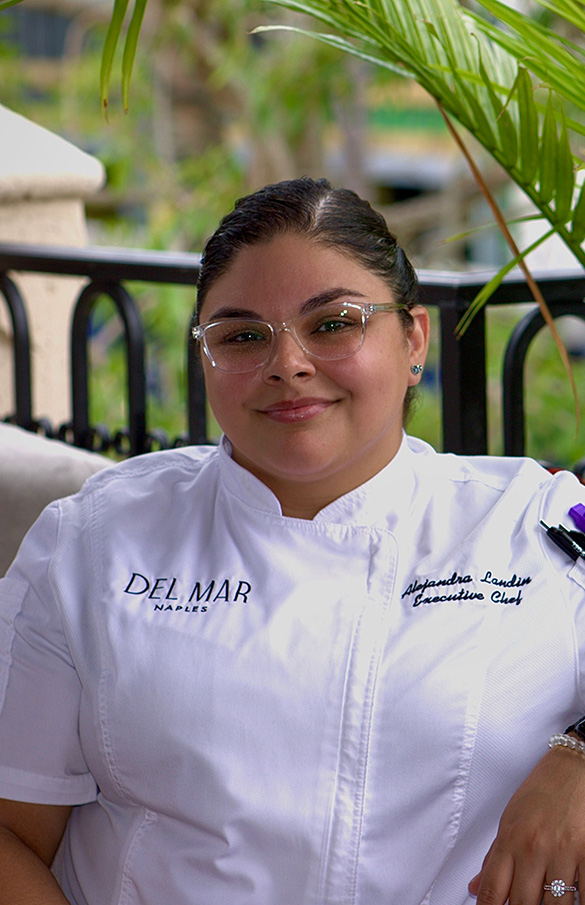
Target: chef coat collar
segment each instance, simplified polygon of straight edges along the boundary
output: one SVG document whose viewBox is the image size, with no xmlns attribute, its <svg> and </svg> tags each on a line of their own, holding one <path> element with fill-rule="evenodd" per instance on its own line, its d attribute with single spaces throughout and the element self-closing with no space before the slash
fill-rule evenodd
<svg viewBox="0 0 585 905">
<path fill-rule="evenodd" d="M 399 514 L 403 515 L 410 510 L 416 483 L 413 461 L 415 450 L 410 448 L 412 440 L 404 433 L 400 448 L 390 463 L 368 481 L 332 502 L 317 513 L 313 521 L 385 527 L 390 530 L 395 529 Z M 247 506 L 283 517 L 279 501 L 272 491 L 253 474 L 232 459 L 232 445 L 225 435 L 221 438 L 219 461 L 222 480 L 226 489 Z"/>
</svg>

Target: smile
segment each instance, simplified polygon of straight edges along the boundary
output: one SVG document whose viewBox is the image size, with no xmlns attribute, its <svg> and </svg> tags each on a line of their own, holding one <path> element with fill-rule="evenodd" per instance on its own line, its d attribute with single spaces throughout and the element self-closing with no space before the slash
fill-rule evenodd
<svg viewBox="0 0 585 905">
<path fill-rule="evenodd" d="M 333 400 L 313 398 L 302 398 L 300 399 L 279 402 L 260 410 L 261 414 L 265 415 L 271 420 L 281 423 L 296 423 L 310 419 L 324 412 L 334 404 Z"/>
</svg>

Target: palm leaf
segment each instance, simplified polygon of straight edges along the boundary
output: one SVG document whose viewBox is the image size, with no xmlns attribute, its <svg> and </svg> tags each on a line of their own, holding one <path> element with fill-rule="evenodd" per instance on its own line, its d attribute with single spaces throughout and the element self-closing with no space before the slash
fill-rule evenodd
<svg viewBox="0 0 585 905">
<path fill-rule="evenodd" d="M 537 174 L 539 161 L 538 150 L 539 137 L 538 132 L 539 127 L 537 110 L 534 103 L 532 83 L 527 71 L 522 65 L 519 70 L 517 99 L 519 112 L 520 129 L 523 139 L 520 147 L 521 163 L 521 168 L 527 181 L 533 182 Z"/>
<path fill-rule="evenodd" d="M 561 40 L 540 24 L 497 0 L 477 0 L 493 16 L 501 15 L 506 30 L 467 10 L 455 0 L 362 0 L 270 0 L 278 5 L 317 17 L 337 33 L 319 34 L 319 39 L 335 45 L 363 59 L 390 67 L 419 82 L 437 101 L 446 112 L 466 128 L 508 172 L 585 266 L 585 256 L 577 239 L 582 231 L 584 200 L 575 227 L 573 206 L 574 168 L 580 163 L 571 150 L 572 134 L 583 131 L 583 125 L 565 113 L 565 103 L 585 105 L 585 63 L 570 41 Z M 545 0 L 556 11 L 578 21 L 579 17 L 568 0 Z M 548 101 L 545 105 L 534 92 L 530 71 L 548 86 Z"/>
<path fill-rule="evenodd" d="M 106 113 L 109 100 L 109 91 L 111 72 L 115 54 L 119 41 L 128 6 L 129 0 L 114 0 L 114 5 L 112 15 L 106 35 L 102 56 L 100 75 L 100 95 L 102 108 Z"/>
<path fill-rule="evenodd" d="M 557 153 L 557 140 L 556 123 L 551 96 L 549 99 L 544 120 L 539 173 L 539 193 L 543 203 L 548 205 L 552 200 L 555 188 Z"/>
<path fill-rule="evenodd" d="M 490 221 L 466 229 L 460 232 L 441 239 L 438 244 L 441 245 L 448 245 L 452 243 L 459 242 L 470 237 L 478 235 L 498 228 L 498 224 L 494 221 Z M 507 227 L 521 223 L 540 221 L 544 218 L 539 214 L 529 214 L 505 220 Z M 552 235 L 554 231 L 548 233 Z M 526 250 L 525 254 L 530 253 Z"/>
<path fill-rule="evenodd" d="M 574 165 L 565 118 L 563 117 L 561 122 L 560 133 L 557 148 L 557 162 L 555 196 L 555 210 L 560 222 L 565 223 L 571 218 L 571 207 L 574 193 L 575 181 L 575 174 Z"/>
<path fill-rule="evenodd" d="M 585 183 L 581 189 L 577 202 L 574 207 L 572 219 L 571 232 L 575 242 L 580 245 L 585 238 Z"/>
<path fill-rule="evenodd" d="M 582 31 L 585 31 L 585 10 L 582 9 L 583 4 L 576 3 L 571 0 L 546 0 L 540 0 L 540 5 L 548 9 L 556 15 L 565 19 L 565 21 Z"/>
<path fill-rule="evenodd" d="M 484 286 L 474 298 L 466 312 L 461 319 L 457 328 L 459 335 L 463 334 L 469 326 L 475 315 L 487 302 L 492 295 L 500 286 L 506 277 L 512 270 L 520 265 L 526 256 L 535 250 L 555 233 L 552 228 L 548 230 L 525 249 L 521 251 L 514 257 L 492 277 L 488 283 Z"/>
<path fill-rule="evenodd" d="M 496 94 L 482 60 L 480 58 L 479 67 L 480 74 L 486 88 L 498 128 L 499 142 L 503 159 L 507 169 L 514 167 L 516 163 L 518 154 L 518 140 L 516 127 L 508 109 L 510 98 L 505 106 Z"/>
<path fill-rule="evenodd" d="M 146 8 L 147 0 L 135 0 L 135 4 L 132 16 L 126 37 L 124 48 L 122 64 L 122 95 L 123 107 L 126 113 L 128 111 L 130 82 L 137 49 L 137 45 L 144 15 Z"/>
<path fill-rule="evenodd" d="M 520 61 L 541 81 L 555 90 L 562 97 L 581 110 L 585 110 L 585 86 L 583 82 L 584 50 L 574 42 L 564 39 L 527 16 L 497 0 L 477 0 L 482 7 L 506 26 L 505 28 L 477 14 L 469 13 L 481 33 L 500 46 L 516 59 Z M 556 13 L 564 18 L 562 4 Z"/>
</svg>

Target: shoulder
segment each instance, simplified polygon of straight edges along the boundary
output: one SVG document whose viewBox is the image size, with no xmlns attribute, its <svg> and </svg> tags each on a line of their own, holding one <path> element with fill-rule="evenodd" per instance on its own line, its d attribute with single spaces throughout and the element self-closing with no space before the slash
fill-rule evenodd
<svg viewBox="0 0 585 905">
<path fill-rule="evenodd" d="M 495 572 L 493 563 L 500 557 L 500 570 L 509 569 L 508 559 L 512 555 L 517 575 L 523 570 L 531 574 L 544 569 L 547 562 L 554 567 L 551 580 L 558 581 L 560 575 L 566 576 L 572 562 L 547 537 L 542 524 L 553 526 L 563 525 L 569 530 L 575 527 L 570 512 L 577 503 L 585 504 L 585 487 L 572 473 L 565 471 L 552 474 L 532 458 L 488 456 L 461 456 L 437 453 L 425 444 L 416 441 L 410 445 L 415 462 L 416 494 L 414 507 L 419 532 L 433 539 L 434 555 L 462 555 L 462 550 L 485 566 L 483 556 L 489 553 L 490 561 L 487 566 Z"/>
<path fill-rule="evenodd" d="M 70 562 L 75 555 L 80 562 L 85 556 L 91 558 L 96 550 L 128 543 L 131 537 L 143 539 L 147 536 L 158 539 L 185 509 L 189 513 L 199 508 L 203 497 L 209 499 L 208 510 L 212 507 L 218 483 L 217 468 L 218 448 L 211 447 L 191 447 L 145 454 L 111 466 L 90 477 L 76 494 L 53 502 L 46 508 L 28 533 L 22 548 L 45 560 Z"/>
<path fill-rule="evenodd" d="M 542 519 L 549 524 L 563 523 L 574 528 L 568 512 L 576 503 L 585 503 L 585 487 L 576 476 L 566 470 L 552 474 L 532 458 L 493 456 L 464 456 L 437 453 L 429 446 L 421 441 L 409 440 L 416 480 L 418 508 L 431 508 L 441 514 L 453 526 L 457 522 L 465 532 L 488 517 L 503 528 L 523 524 L 538 525 Z"/>
<path fill-rule="evenodd" d="M 214 466 L 217 462 L 218 448 L 214 446 L 190 446 L 182 448 L 144 454 L 119 463 L 91 477 L 76 496 L 79 499 L 112 491 L 121 492 L 126 486 L 131 493 L 131 487 L 139 487 L 142 483 L 151 486 L 171 484 L 183 480 L 195 480 L 202 471 Z"/>
<path fill-rule="evenodd" d="M 200 508 L 204 497 L 213 500 L 219 483 L 218 447 L 184 447 L 184 448 L 144 454 L 117 464 L 91 477 L 78 493 L 57 503 L 60 536 L 69 543 L 79 533 L 78 539 L 86 538 L 98 531 L 110 531 L 114 525 L 132 534 L 139 534 L 145 531 L 147 525 L 162 524 L 173 520 L 190 502 Z"/>
<path fill-rule="evenodd" d="M 438 453 L 428 444 L 416 438 L 409 437 L 408 441 L 416 471 L 422 477 L 455 484 L 467 484 L 471 487 L 481 485 L 497 493 L 508 490 L 512 482 L 532 487 L 534 492 L 552 486 L 556 478 L 536 461 L 528 457 L 480 456 L 468 456 L 449 453 Z M 578 479 L 568 473 L 559 473 L 559 479 L 579 484 Z"/>
<path fill-rule="evenodd" d="M 177 521 L 179 514 L 187 523 L 205 498 L 207 515 L 212 511 L 218 483 L 217 474 L 218 447 L 184 447 L 186 448 L 145 454 L 111 466 L 90 477 L 76 494 L 55 501 L 46 507 L 29 531 L 9 572 L 12 577 L 22 576 L 28 581 L 45 581 L 45 574 L 48 569 L 58 583 L 71 581 L 78 570 L 90 576 L 96 563 L 106 552 L 113 559 L 133 542 L 157 544 Z"/>
</svg>

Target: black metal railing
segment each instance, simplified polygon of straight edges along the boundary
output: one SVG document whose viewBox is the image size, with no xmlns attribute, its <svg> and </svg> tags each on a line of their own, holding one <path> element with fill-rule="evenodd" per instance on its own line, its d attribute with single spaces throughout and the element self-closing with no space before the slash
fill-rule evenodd
<svg viewBox="0 0 585 905">
<path fill-rule="evenodd" d="M 199 268 L 199 255 L 100 248 L 78 249 L 0 244 L 0 293 L 8 308 L 13 330 L 14 370 L 14 409 L 5 420 L 60 438 L 81 447 L 106 451 L 111 445 L 122 455 L 133 455 L 169 445 L 209 442 L 204 386 L 199 362 L 193 342 L 188 345 L 187 432 L 170 442 L 160 430 L 149 428 L 146 421 L 146 387 L 144 333 L 139 308 L 126 284 L 131 281 L 195 286 Z M 440 321 L 440 344 L 443 450 L 478 455 L 488 451 L 488 419 L 486 361 L 486 311 L 479 312 L 462 338 L 456 337 L 456 326 L 491 273 L 469 274 L 423 271 L 419 273 L 422 304 L 438 309 Z M 10 274 L 15 272 L 60 274 L 88 278 L 76 301 L 71 332 L 71 422 L 56 427 L 33 417 L 29 331 L 25 304 Z M 110 297 L 123 323 L 126 354 L 128 425 L 113 436 L 106 430 L 89 422 L 89 325 L 94 304 L 103 295 Z M 524 364 L 531 341 L 545 324 L 537 308 L 532 310 L 515 326 L 507 347 L 502 381 L 503 392 L 504 452 L 510 456 L 525 453 Z M 585 320 L 585 274 L 579 269 L 568 272 L 535 274 L 554 318 L 569 314 Z M 492 297 L 488 306 L 506 306 L 532 300 L 522 276 L 508 276 Z"/>
</svg>

